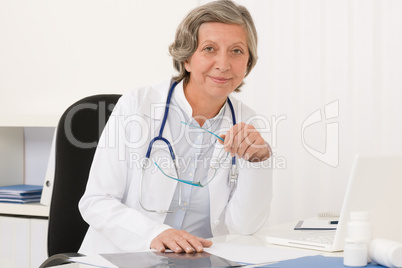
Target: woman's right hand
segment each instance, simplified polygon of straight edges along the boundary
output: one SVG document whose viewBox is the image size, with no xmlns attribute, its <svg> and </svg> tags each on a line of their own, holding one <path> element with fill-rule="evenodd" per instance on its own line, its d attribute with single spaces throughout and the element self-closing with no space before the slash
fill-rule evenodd
<svg viewBox="0 0 402 268">
<path fill-rule="evenodd" d="M 176 253 L 187 252 L 185 253 L 203 252 L 204 247 L 209 247 L 212 245 L 212 241 L 208 240 L 198 237 L 192 235 L 187 232 L 182 230 L 172 229 L 167 229 L 152 240 L 151 244 L 151 248 L 156 250 L 160 252 L 164 252 L 168 248 Z"/>
</svg>

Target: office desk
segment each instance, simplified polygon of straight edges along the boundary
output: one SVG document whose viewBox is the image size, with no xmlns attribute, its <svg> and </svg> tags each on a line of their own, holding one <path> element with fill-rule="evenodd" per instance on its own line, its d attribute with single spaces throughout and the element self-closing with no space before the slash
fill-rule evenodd
<svg viewBox="0 0 402 268">
<path fill-rule="evenodd" d="M 269 243 L 265 242 L 265 238 L 268 233 L 273 233 L 291 229 L 295 226 L 296 222 L 289 223 L 271 227 L 266 227 L 261 230 L 254 235 L 246 236 L 234 234 L 227 235 L 223 236 L 215 237 L 211 239 L 214 243 L 229 243 L 246 245 L 255 246 L 259 246 L 271 248 L 280 248 L 296 250 L 302 250 L 306 251 L 306 249 L 301 249 L 283 246 L 274 245 Z M 83 264 L 73 263 L 75 264 L 71 264 L 60 266 L 58 267 L 67 268 L 93 268 L 94 266 L 87 265 Z M 311 251 L 321 255 L 328 256 L 338 257 L 343 256 L 343 252 L 339 252 L 331 253 L 311 250 Z"/>
</svg>

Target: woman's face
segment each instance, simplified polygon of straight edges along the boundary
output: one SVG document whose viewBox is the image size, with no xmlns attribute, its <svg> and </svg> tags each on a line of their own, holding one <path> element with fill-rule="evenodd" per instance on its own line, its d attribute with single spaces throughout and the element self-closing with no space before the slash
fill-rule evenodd
<svg viewBox="0 0 402 268">
<path fill-rule="evenodd" d="M 227 96 L 240 85 L 245 75 L 249 58 L 249 52 L 247 42 L 247 35 L 242 26 L 234 24 L 228 24 L 214 22 L 201 24 L 198 34 L 198 47 L 192 56 L 185 63 L 185 68 L 190 74 L 190 78 L 187 86 L 192 90 L 195 89 L 200 93 L 207 94 L 203 97 L 209 97 L 226 99 Z"/>
</svg>

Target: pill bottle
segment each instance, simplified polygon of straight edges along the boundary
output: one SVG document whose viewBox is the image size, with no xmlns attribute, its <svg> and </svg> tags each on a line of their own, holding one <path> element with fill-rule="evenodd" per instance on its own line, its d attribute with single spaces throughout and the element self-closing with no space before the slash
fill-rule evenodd
<svg viewBox="0 0 402 268">
<path fill-rule="evenodd" d="M 355 211 L 350 213 L 350 219 L 347 226 L 347 236 L 346 234 L 347 239 L 352 240 L 356 242 L 363 242 L 370 243 L 372 239 L 372 224 L 370 221 L 371 213 L 366 211 Z"/>
<path fill-rule="evenodd" d="M 402 267 L 402 243 L 386 239 L 381 239 L 377 238 L 372 241 L 370 245 L 370 250 L 369 250 L 372 261 L 378 264 L 388 267 Z"/>
<path fill-rule="evenodd" d="M 344 266 L 361 267 L 366 266 L 369 261 L 370 263 L 369 252 L 369 246 L 372 239 L 372 225 L 370 221 L 370 212 L 362 211 L 355 211 L 350 213 L 350 220 L 347 225 L 347 232 L 345 241 L 344 252 Z"/>
<path fill-rule="evenodd" d="M 367 265 L 368 261 L 368 247 L 367 243 L 363 242 L 354 242 L 356 241 L 346 239 L 344 249 L 344 260 L 343 262 L 345 266 L 356 267 L 363 267 Z"/>
</svg>

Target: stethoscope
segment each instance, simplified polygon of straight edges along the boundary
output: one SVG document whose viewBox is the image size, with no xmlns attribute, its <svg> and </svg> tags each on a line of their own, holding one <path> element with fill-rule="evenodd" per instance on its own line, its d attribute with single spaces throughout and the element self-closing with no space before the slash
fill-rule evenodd
<svg viewBox="0 0 402 268">
<path fill-rule="evenodd" d="M 163 134 L 164 128 L 167 121 L 170 103 L 173 92 L 178 82 L 174 82 L 171 86 L 168 93 L 164 114 L 160 130 L 159 135 L 155 137 L 150 141 L 143 165 L 141 175 L 139 189 L 139 202 L 142 208 L 148 212 L 165 213 L 172 213 L 176 212 L 179 208 L 181 204 L 181 200 L 182 194 L 181 185 L 179 188 L 179 196 L 178 200 L 179 206 L 174 210 L 164 210 L 152 209 L 146 208 L 142 202 L 142 189 L 143 177 L 145 170 L 148 165 L 149 160 L 153 145 L 155 141 L 161 141 L 165 143 L 168 147 L 171 157 L 173 161 L 176 173 L 179 174 L 178 169 L 178 164 L 172 147 L 170 143 L 167 139 L 162 136 Z M 236 156 L 232 157 L 232 162 L 231 169 L 228 180 L 228 183 L 232 190 L 232 192 L 237 184 L 238 174 L 238 170 L 236 164 Z M 234 109 L 232 103 L 228 97 L 227 100 L 232 115 L 232 119 L 233 125 L 236 125 L 236 121 Z"/>
</svg>

